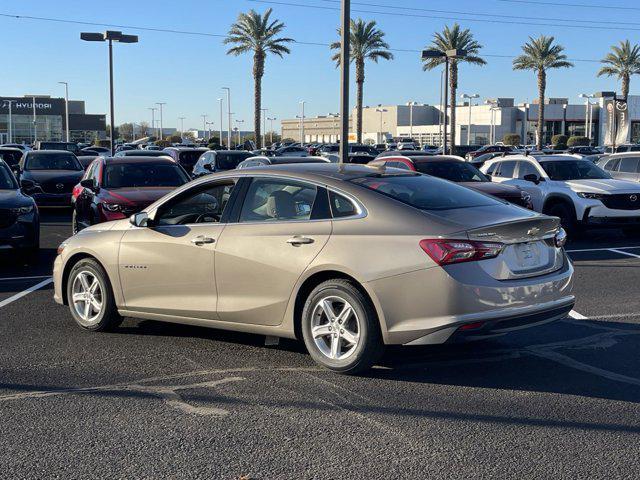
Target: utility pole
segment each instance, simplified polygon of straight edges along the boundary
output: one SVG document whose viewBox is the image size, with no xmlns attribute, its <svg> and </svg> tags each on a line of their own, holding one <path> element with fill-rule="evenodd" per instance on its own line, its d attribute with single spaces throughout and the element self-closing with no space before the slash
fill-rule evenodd
<svg viewBox="0 0 640 480">
<path fill-rule="evenodd" d="M 164 138 L 163 123 L 163 106 L 167 104 L 164 102 L 158 102 L 155 104 L 159 106 L 160 120 L 160 138 L 162 139 Z"/>
<path fill-rule="evenodd" d="M 228 124 L 228 149 L 231 150 L 232 134 L 232 127 L 231 114 L 232 116 L 231 109 L 231 99 L 230 88 L 228 87 L 223 87 L 222 90 L 226 90 L 227 94 L 227 102 Z"/>
<path fill-rule="evenodd" d="M 350 58 L 350 0 L 342 0 L 341 11 L 341 26 L 340 30 L 341 38 L 340 66 L 341 70 L 340 97 L 341 133 L 341 139 L 339 149 L 340 163 L 344 164 L 348 162 L 349 123 L 349 80 Z"/>
<path fill-rule="evenodd" d="M 57 83 L 62 84 L 65 86 L 65 112 L 66 132 L 66 142 L 70 142 L 69 111 L 69 101 L 68 82 L 64 82 L 62 81 Z"/>
</svg>

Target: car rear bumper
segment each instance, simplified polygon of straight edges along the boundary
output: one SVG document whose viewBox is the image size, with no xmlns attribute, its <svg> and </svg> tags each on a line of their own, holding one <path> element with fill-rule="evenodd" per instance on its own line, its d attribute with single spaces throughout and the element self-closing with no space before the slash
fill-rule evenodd
<svg viewBox="0 0 640 480">
<path fill-rule="evenodd" d="M 434 267 L 374 281 L 366 284 L 380 312 L 383 339 L 386 344 L 403 344 L 407 345 L 438 344 L 469 338 L 485 338 L 489 336 L 501 335 L 515 328 L 526 328 L 562 318 L 572 309 L 575 301 L 573 294 L 573 267 L 565 255 L 563 267 L 559 270 L 548 274 L 515 280 L 497 280 L 486 274 L 476 262 L 454 265 L 446 268 Z M 470 324 L 478 324 L 469 330 L 460 329 Z"/>
</svg>

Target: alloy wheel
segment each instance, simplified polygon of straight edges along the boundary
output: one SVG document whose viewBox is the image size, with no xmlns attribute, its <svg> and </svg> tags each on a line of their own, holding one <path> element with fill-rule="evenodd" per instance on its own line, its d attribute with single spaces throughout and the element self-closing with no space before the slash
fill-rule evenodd
<svg viewBox="0 0 640 480">
<path fill-rule="evenodd" d="M 315 344 L 320 352 L 329 359 L 336 360 L 344 360 L 354 353 L 360 342 L 361 325 L 357 313 L 351 304 L 343 298 L 336 296 L 328 296 L 319 300 L 314 307 L 312 314 L 311 333 Z"/>
<path fill-rule="evenodd" d="M 78 316 L 81 323 L 86 326 L 90 326 L 98 322 L 100 314 L 103 308 L 103 295 L 100 283 L 95 274 L 87 270 L 81 270 L 75 277 L 72 286 L 72 300 L 75 311 Z"/>
</svg>

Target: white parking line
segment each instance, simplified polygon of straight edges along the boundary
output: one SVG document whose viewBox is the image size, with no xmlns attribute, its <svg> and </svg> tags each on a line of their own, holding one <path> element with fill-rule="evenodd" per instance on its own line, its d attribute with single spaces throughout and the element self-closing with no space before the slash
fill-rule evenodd
<svg viewBox="0 0 640 480">
<path fill-rule="evenodd" d="M 34 276 L 16 277 L 12 277 L 0 278 L 0 281 L 16 281 L 21 280 L 40 279 L 49 278 L 52 276 L 50 275 L 43 275 L 39 276 Z"/>
<path fill-rule="evenodd" d="M 611 248 L 610 251 L 621 254 L 637 258 L 640 258 L 640 255 L 635 254 L 623 251 L 615 248 Z"/>
<path fill-rule="evenodd" d="M 589 318 L 583 315 L 579 313 L 574 310 L 573 310 L 567 315 L 570 317 L 577 320 L 585 320 Z"/>
<path fill-rule="evenodd" d="M 47 285 L 54 280 L 50 277 L 45 280 L 37 284 L 32 286 L 27 289 L 12 296 L 0 302 L 0 308 L 1 308 L 27 295 L 32 292 L 37 290 Z"/>
<path fill-rule="evenodd" d="M 566 250 L 566 253 L 583 252 L 604 251 L 610 251 L 615 249 L 609 248 L 590 248 L 588 249 L 580 249 Z M 618 247 L 616 248 L 631 249 L 640 249 L 640 246 L 627 246 L 623 247 Z"/>
</svg>

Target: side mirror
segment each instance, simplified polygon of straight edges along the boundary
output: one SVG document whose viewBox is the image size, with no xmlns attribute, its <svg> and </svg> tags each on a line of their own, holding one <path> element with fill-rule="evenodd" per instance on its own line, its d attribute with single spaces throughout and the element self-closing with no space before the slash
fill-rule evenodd
<svg viewBox="0 0 640 480">
<path fill-rule="evenodd" d="M 130 216 L 130 223 L 135 226 L 138 227 L 146 227 L 150 226 L 150 220 L 147 212 L 140 212 Z"/>
<path fill-rule="evenodd" d="M 96 179 L 84 179 L 86 180 L 81 180 L 80 185 L 85 188 L 87 188 L 97 193 L 99 189 L 95 180 Z"/>
<path fill-rule="evenodd" d="M 531 182 L 537 185 L 538 184 L 539 184 L 542 179 L 537 175 L 535 174 L 528 174 L 523 177 L 523 179 L 526 181 Z"/>
<path fill-rule="evenodd" d="M 24 179 L 20 181 L 20 186 L 23 191 L 27 191 L 27 192 L 32 190 L 35 188 L 36 184 L 33 180 Z"/>
</svg>

